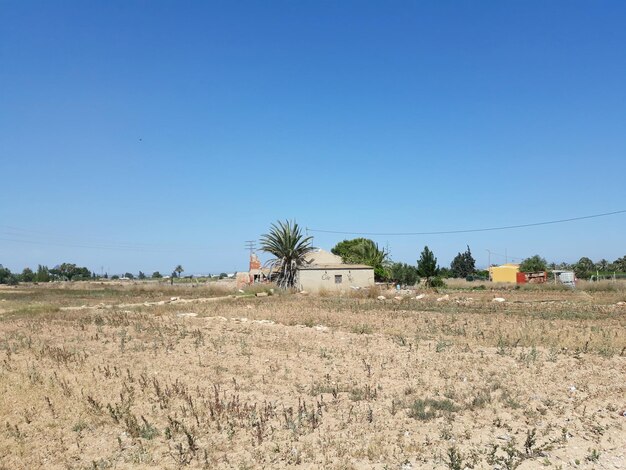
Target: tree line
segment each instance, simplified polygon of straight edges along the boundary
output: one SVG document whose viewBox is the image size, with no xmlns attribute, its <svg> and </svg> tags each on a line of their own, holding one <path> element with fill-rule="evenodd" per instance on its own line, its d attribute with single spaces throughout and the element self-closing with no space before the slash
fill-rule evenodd
<svg viewBox="0 0 626 470">
<path fill-rule="evenodd" d="M 80 267 L 75 264 L 69 263 L 63 263 L 50 269 L 44 265 L 38 265 L 36 272 L 27 267 L 20 273 L 13 273 L 7 268 L 0 265 L 0 284 L 16 284 L 20 282 L 48 282 L 60 280 L 74 281 L 75 280 L 87 280 L 96 278 L 96 274 L 92 272 L 86 267 Z"/>
<path fill-rule="evenodd" d="M 573 271 L 578 279 L 589 279 L 595 275 L 607 276 L 618 273 L 622 274 L 626 273 L 626 255 L 611 262 L 605 259 L 595 262 L 587 257 L 581 257 L 576 263 L 548 263 L 545 258 L 539 255 L 535 255 L 528 258 L 524 259 L 520 265 L 520 271 L 525 272 L 533 272 L 555 270 Z"/>
<path fill-rule="evenodd" d="M 31 282 L 42 283 L 58 281 L 80 281 L 104 279 L 109 279 L 108 272 L 101 275 L 91 271 L 87 268 L 78 266 L 72 263 L 63 263 L 52 268 L 40 264 L 35 272 L 27 266 L 21 273 L 13 273 L 7 268 L 0 264 L 0 284 L 16 285 L 21 282 Z M 127 271 L 121 278 L 128 279 L 137 279 L 142 280 L 150 278 L 153 279 L 162 279 L 164 276 L 158 271 L 153 272 L 150 277 L 140 270 L 137 276 Z M 179 278 L 184 270 L 181 265 L 177 265 L 172 272 L 170 276 L 171 280 Z M 109 278 L 113 280 L 120 279 L 120 275 L 113 275 Z M 222 275 L 226 278 L 226 273 Z"/>
<path fill-rule="evenodd" d="M 454 257 L 449 267 L 440 267 L 434 254 L 426 245 L 415 265 L 392 261 L 387 249 L 379 247 L 373 240 L 361 237 L 339 242 L 330 250 L 334 254 L 340 256 L 345 263 L 369 265 L 373 268 L 376 281 L 391 282 L 409 286 L 417 284 L 423 279 L 425 285 L 433 287 L 442 286 L 445 278 L 488 279 L 488 272 L 476 270 L 476 263 L 469 246 Z M 312 237 L 304 235 L 296 222 L 287 220 L 272 224 L 269 232 L 261 237 L 261 250 L 274 256 L 269 265 L 277 270 L 277 281 L 280 287 L 294 287 L 298 268 L 304 263 L 305 256 L 313 250 Z M 523 260 L 520 266 L 521 272 L 536 272 L 551 269 L 573 270 L 579 279 L 588 279 L 596 273 L 606 275 L 613 272 L 626 273 L 626 255 L 611 262 L 603 259 L 596 263 L 584 256 L 575 264 L 559 263 L 548 264 L 544 257 L 535 255 Z M 36 273 L 27 267 L 18 275 L 0 265 L 0 284 L 16 284 L 20 282 L 46 282 L 60 280 L 74 281 L 79 280 L 99 279 L 100 276 L 86 268 L 70 263 L 64 263 L 51 269 L 46 266 L 39 265 Z M 184 271 L 181 265 L 177 265 L 170 276 L 171 282 Z M 157 271 L 152 274 L 152 279 L 159 279 L 164 277 Z M 137 279 L 147 279 L 146 275 L 140 271 Z M 133 273 L 124 273 L 126 278 L 133 279 Z M 120 277 L 112 275 L 112 279 Z"/>
<path fill-rule="evenodd" d="M 443 278 L 452 277 L 460 277 L 464 278 L 476 274 L 475 261 L 468 246 L 466 252 L 458 253 L 451 263 L 450 268 L 440 267 L 432 250 L 425 246 L 416 262 L 416 265 L 392 261 L 387 250 L 381 248 L 372 240 L 365 238 L 357 238 L 350 240 L 344 240 L 335 245 L 330 251 L 334 254 L 340 256 L 345 263 L 370 265 L 374 268 L 375 280 L 379 282 L 391 282 L 407 286 L 415 285 L 423 278 L 425 286 L 439 287 L 444 284 Z"/>
</svg>

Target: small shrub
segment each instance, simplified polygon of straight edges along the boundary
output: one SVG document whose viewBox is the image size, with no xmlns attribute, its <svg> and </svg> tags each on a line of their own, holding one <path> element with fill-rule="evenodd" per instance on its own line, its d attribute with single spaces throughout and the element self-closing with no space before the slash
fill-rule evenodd
<svg viewBox="0 0 626 470">
<path fill-rule="evenodd" d="M 446 286 L 446 285 L 445 281 L 440 277 L 438 276 L 431 279 L 430 280 L 430 287 L 435 288 L 442 288 Z"/>
<path fill-rule="evenodd" d="M 446 463 L 450 470 L 463 470 L 464 468 L 462 457 L 460 451 L 455 447 L 453 446 L 449 448 L 447 453 L 448 459 Z"/>
<path fill-rule="evenodd" d="M 352 332 L 358 334 L 371 334 L 373 331 L 371 326 L 367 324 L 358 324 L 360 325 L 356 325 L 352 328 Z"/>
<path fill-rule="evenodd" d="M 458 411 L 458 407 L 451 401 L 447 399 L 440 400 L 432 399 L 418 399 L 414 401 L 409 410 L 409 417 L 423 421 L 427 421 L 442 415 L 443 414 L 450 414 Z"/>
<path fill-rule="evenodd" d="M 596 462 L 599 460 L 600 454 L 597 450 L 598 449 L 592 449 L 590 454 L 587 456 L 586 456 L 585 460 L 589 462 Z"/>
</svg>

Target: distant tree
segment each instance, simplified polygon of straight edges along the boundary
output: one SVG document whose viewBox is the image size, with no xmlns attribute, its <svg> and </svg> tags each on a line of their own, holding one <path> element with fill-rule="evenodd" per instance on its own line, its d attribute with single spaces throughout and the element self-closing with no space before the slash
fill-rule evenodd
<svg viewBox="0 0 626 470">
<path fill-rule="evenodd" d="M 619 272 L 623 273 L 626 272 L 626 256 L 617 259 L 610 264 L 609 267 L 610 270 L 615 272 Z"/>
<path fill-rule="evenodd" d="M 477 270 L 475 273 L 476 279 L 487 280 L 489 279 L 489 271 L 485 269 L 486 270 Z"/>
<path fill-rule="evenodd" d="M 91 277 L 91 273 L 88 268 L 84 267 L 79 267 L 75 264 L 71 263 L 61 263 L 63 264 L 54 267 L 48 271 L 55 279 L 72 281 L 73 280 L 89 279 Z"/>
<path fill-rule="evenodd" d="M 444 266 L 439 268 L 438 277 L 445 278 L 449 278 L 454 277 L 454 276 L 451 269 Z"/>
<path fill-rule="evenodd" d="M 391 265 L 389 269 L 389 277 L 394 283 L 398 283 L 402 285 L 409 286 L 414 286 L 419 280 L 419 276 L 416 267 L 403 263 L 398 262 Z"/>
<path fill-rule="evenodd" d="M 557 262 L 553 262 L 548 265 L 549 270 L 572 270 L 573 268 L 571 264 L 565 262 L 555 263 Z"/>
<path fill-rule="evenodd" d="M 132 273 L 126 272 L 124 275 L 125 278 L 130 279 L 134 279 L 134 275 Z"/>
<path fill-rule="evenodd" d="M 439 271 L 439 267 L 437 265 L 437 259 L 429 248 L 425 246 L 421 254 L 420 258 L 417 262 L 417 269 L 419 276 L 425 279 L 425 285 L 430 288 L 431 285 L 431 280 L 437 275 Z"/>
<path fill-rule="evenodd" d="M 595 269 L 599 271 L 607 271 L 609 266 L 609 264 L 608 260 L 604 259 L 602 259 L 595 264 Z"/>
<path fill-rule="evenodd" d="M 138 275 L 138 279 L 142 280 L 146 279 L 146 275 L 141 271 L 139 271 Z"/>
<path fill-rule="evenodd" d="M 277 284 L 282 288 L 290 288 L 295 286 L 297 277 L 297 272 L 299 268 L 304 262 L 306 255 L 311 252 L 315 248 L 311 245 L 312 237 L 304 235 L 298 224 L 294 221 L 287 220 L 283 222 L 279 221 L 271 225 L 269 233 L 262 235 L 260 242 L 261 250 L 272 255 L 273 259 L 269 261 L 272 268 L 278 272 Z"/>
<path fill-rule="evenodd" d="M 0 264 L 0 284 L 14 285 L 18 284 L 18 276 L 12 273 L 9 269 L 4 267 Z"/>
<path fill-rule="evenodd" d="M 228 277 L 227 273 L 220 273 L 219 278 L 219 279 L 223 279 Z"/>
<path fill-rule="evenodd" d="M 184 270 L 182 266 L 178 264 L 174 270 L 175 274 L 176 272 L 176 277 L 180 277 L 181 273 L 185 271 Z"/>
<path fill-rule="evenodd" d="M 389 254 L 384 248 L 380 248 L 375 242 L 370 239 L 364 238 L 356 238 L 349 240 L 344 240 L 335 245 L 330 251 L 334 254 L 340 256 L 345 263 L 358 264 L 365 264 L 374 268 L 375 279 L 378 281 L 388 280 L 390 274 L 389 269 Z"/>
<path fill-rule="evenodd" d="M 534 256 L 524 259 L 520 265 L 518 269 L 522 272 L 539 272 L 547 270 L 547 261 L 543 258 L 538 255 L 534 255 Z"/>
<path fill-rule="evenodd" d="M 475 272 L 475 260 L 472 256 L 469 246 L 467 246 L 467 250 L 463 253 L 458 253 L 451 263 L 450 269 L 454 277 L 461 278 L 465 278 Z"/>
<path fill-rule="evenodd" d="M 159 271 L 155 271 L 155 273 L 154 271 L 151 277 L 154 279 L 161 279 L 163 277 L 160 273 Z"/>
<path fill-rule="evenodd" d="M 331 250 L 332 253 L 336 255 L 341 257 L 344 262 L 357 264 L 362 262 L 360 258 L 355 254 L 356 248 L 361 244 L 367 242 L 371 242 L 371 240 L 363 238 L 355 238 L 357 239 L 344 240 L 336 244 Z"/>
<path fill-rule="evenodd" d="M 590 258 L 586 257 L 581 257 L 578 262 L 574 266 L 574 272 L 577 278 L 582 279 L 588 279 L 593 273 L 595 266 L 593 262 Z"/>
<path fill-rule="evenodd" d="M 35 275 L 34 281 L 37 282 L 49 282 L 51 277 L 47 266 L 39 265 L 38 266 L 37 272 Z"/>
<path fill-rule="evenodd" d="M 30 268 L 26 267 L 22 272 L 21 276 L 20 277 L 22 282 L 33 282 L 35 278 L 35 274 Z"/>
<path fill-rule="evenodd" d="M 117 280 L 119 279 L 119 275 L 114 275 L 112 276 L 111 277 L 112 280 Z"/>
</svg>

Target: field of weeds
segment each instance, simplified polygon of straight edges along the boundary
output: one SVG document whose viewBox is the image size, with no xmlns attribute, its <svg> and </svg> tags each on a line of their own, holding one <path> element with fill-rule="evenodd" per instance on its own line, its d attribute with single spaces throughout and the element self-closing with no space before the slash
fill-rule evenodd
<svg viewBox="0 0 626 470">
<path fill-rule="evenodd" d="M 308 468 L 443 469 L 626 468 L 626 292 L 622 286 L 571 291 L 544 286 L 516 290 L 464 285 L 416 299 L 415 292 L 383 293 L 389 300 L 380 301 L 358 293 L 347 297 L 287 295 L 259 297 L 214 286 L 121 285 L 88 283 L 2 288 L 0 298 L 0 469 L 45 468 L 94 469 L 123 468 Z"/>
</svg>

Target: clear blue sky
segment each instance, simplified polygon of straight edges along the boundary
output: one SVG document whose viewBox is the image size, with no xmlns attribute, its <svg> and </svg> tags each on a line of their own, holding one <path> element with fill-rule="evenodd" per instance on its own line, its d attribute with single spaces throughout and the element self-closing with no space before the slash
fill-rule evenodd
<svg viewBox="0 0 626 470">
<path fill-rule="evenodd" d="M 246 2 L 10 1 L 0 1 L 0 173 L 3 179 L 0 212 L 0 263 L 15 270 L 66 261 L 109 272 L 168 270 L 181 263 L 188 273 L 246 269 L 245 240 L 256 239 L 277 219 L 294 218 L 305 227 L 340 231 L 405 232 L 465 229 L 534 222 L 626 209 L 626 3 L 619 1 L 457 2 L 273 1 Z M 479 265 L 487 265 L 487 249 L 521 258 L 538 253 L 551 261 L 574 261 L 583 256 L 611 261 L 626 254 L 626 214 L 572 223 L 499 232 L 432 236 L 372 237 L 389 248 L 395 260 L 414 263 L 424 245 L 429 245 L 444 266 L 469 243 Z M 346 236 L 316 234 L 315 245 L 329 249 Z"/>
</svg>

